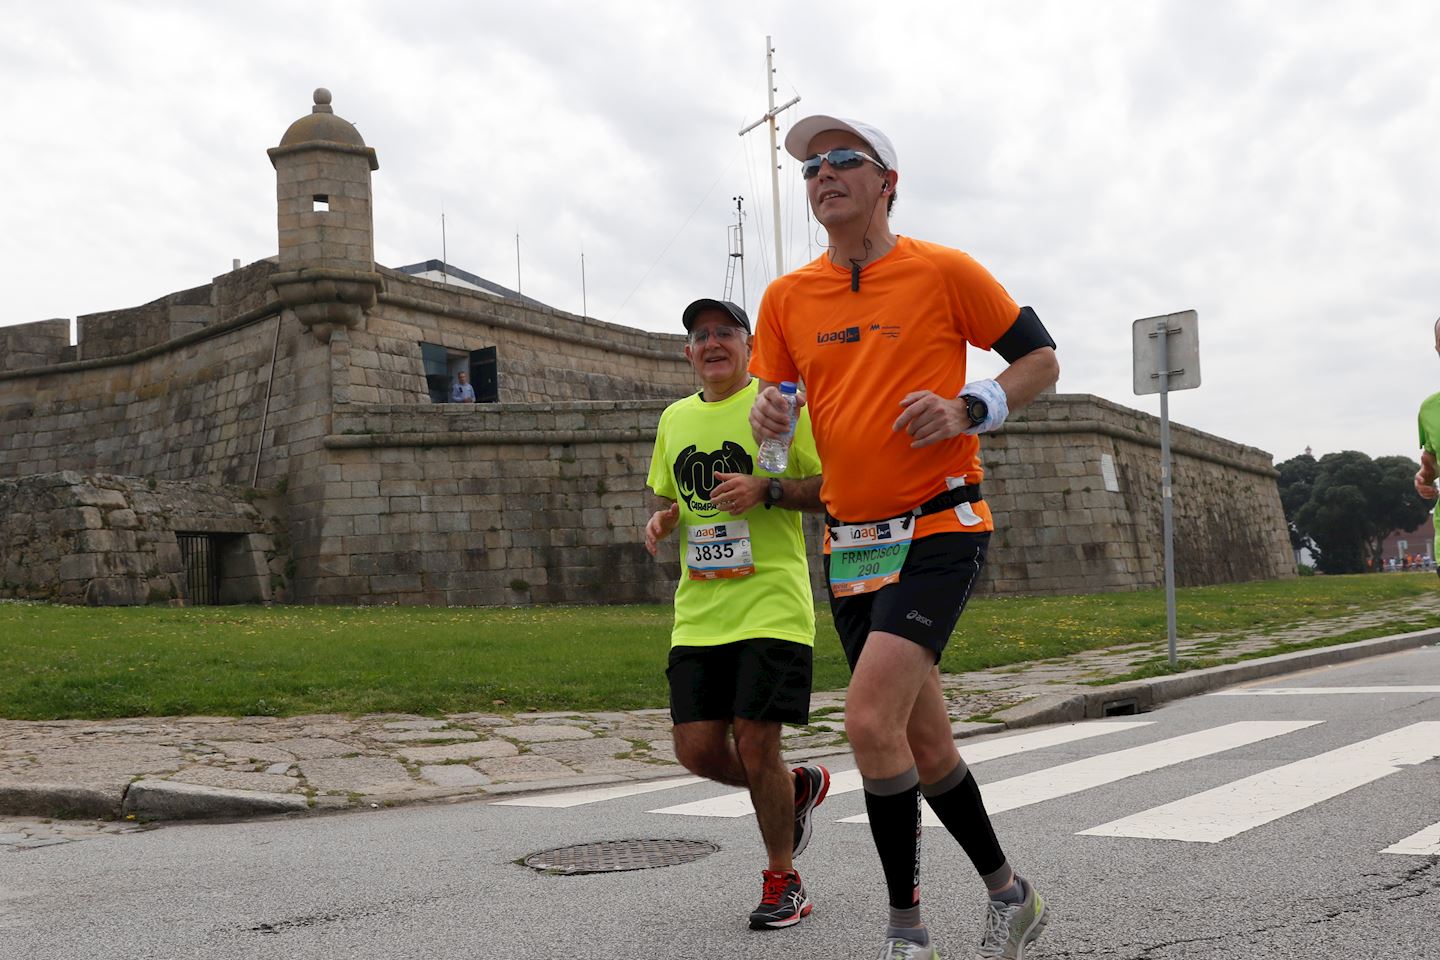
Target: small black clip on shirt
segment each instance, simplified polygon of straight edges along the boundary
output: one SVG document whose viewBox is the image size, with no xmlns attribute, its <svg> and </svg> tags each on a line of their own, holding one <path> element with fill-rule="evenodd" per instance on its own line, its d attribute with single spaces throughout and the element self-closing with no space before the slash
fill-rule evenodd
<svg viewBox="0 0 1440 960">
<path fill-rule="evenodd" d="M 859 264 L 852 261 L 851 278 L 851 288 L 852 292 L 858 292 L 860 287 L 860 276 L 861 270 Z"/>
</svg>

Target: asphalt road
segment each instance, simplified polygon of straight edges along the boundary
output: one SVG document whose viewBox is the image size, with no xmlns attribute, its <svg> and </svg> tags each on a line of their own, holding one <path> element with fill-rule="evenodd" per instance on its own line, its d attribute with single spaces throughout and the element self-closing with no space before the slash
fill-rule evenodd
<svg viewBox="0 0 1440 960">
<path fill-rule="evenodd" d="M 293 820 L 187 825 L 26 850 L 0 851 L 0 959 L 33 960 L 100 958 L 553 958 L 872 957 L 884 917 L 883 886 L 865 825 L 841 820 L 864 813 L 848 757 L 835 757 L 836 792 L 821 808 L 815 842 L 798 863 L 818 907 L 810 919 L 788 931 L 751 933 L 744 918 L 758 897 L 761 860 L 752 816 L 737 816 L 733 800 L 665 815 L 651 811 L 724 797 L 733 792 L 705 782 L 564 807 L 472 802 Z M 1011 860 L 1037 883 L 1052 905 L 1054 919 L 1033 953 L 1036 958 L 1436 958 L 1440 947 L 1440 647 L 1293 675 L 1172 704 L 1154 713 L 963 741 Z M 970 956 L 978 934 L 983 891 L 957 845 L 938 827 L 927 828 L 922 893 L 930 929 L 948 958 Z M 603 840 L 652 837 L 710 841 L 719 851 L 689 864 L 624 873 L 561 876 L 540 874 L 514 862 L 538 850 Z"/>
</svg>

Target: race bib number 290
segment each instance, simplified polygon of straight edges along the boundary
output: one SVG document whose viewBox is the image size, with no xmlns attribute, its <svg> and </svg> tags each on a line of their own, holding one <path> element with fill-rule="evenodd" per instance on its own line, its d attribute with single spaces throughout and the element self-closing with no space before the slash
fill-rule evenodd
<svg viewBox="0 0 1440 960">
<path fill-rule="evenodd" d="M 686 564 L 690 578 L 694 580 L 728 579 L 748 576 L 755 573 L 748 521 L 729 521 L 722 523 L 689 527 Z"/>
<path fill-rule="evenodd" d="M 889 520 L 864 524 L 839 525 L 829 528 L 831 549 L 830 560 L 830 580 L 832 593 L 837 597 L 850 596 L 872 592 L 898 580 L 912 540 L 914 519 L 911 515 Z"/>
</svg>

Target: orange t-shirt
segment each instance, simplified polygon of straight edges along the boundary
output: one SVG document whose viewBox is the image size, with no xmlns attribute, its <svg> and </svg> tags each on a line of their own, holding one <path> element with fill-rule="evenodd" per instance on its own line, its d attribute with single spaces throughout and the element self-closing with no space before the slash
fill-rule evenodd
<svg viewBox="0 0 1440 960">
<path fill-rule="evenodd" d="M 1001 285 L 968 254 L 939 245 L 898 236 L 896 247 L 861 271 L 860 289 L 852 292 L 850 270 L 832 264 L 827 254 L 771 282 L 761 303 L 750 371 L 766 381 L 803 380 L 824 476 L 821 496 L 831 514 L 842 521 L 857 522 L 899 517 L 952 486 L 981 482 L 978 437 L 964 434 L 923 448 L 912 448 L 909 433 L 892 429 L 906 394 L 927 389 L 944 398 L 956 397 L 966 383 L 966 345 L 989 349 L 1015 322 L 1020 308 Z M 914 535 L 994 529 L 990 513 L 983 501 L 919 518 Z"/>
</svg>

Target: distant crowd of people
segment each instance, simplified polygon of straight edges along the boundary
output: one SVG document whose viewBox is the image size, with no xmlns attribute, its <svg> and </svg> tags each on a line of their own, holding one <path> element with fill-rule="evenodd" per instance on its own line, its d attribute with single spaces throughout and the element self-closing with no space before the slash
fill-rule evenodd
<svg viewBox="0 0 1440 960">
<path fill-rule="evenodd" d="M 1430 570 L 1435 569 L 1435 561 L 1429 556 L 1406 553 L 1397 556 L 1385 558 L 1382 563 L 1382 572 L 1421 570 Z"/>
</svg>

